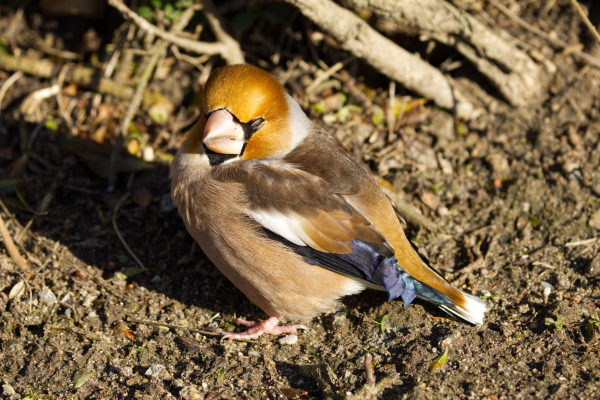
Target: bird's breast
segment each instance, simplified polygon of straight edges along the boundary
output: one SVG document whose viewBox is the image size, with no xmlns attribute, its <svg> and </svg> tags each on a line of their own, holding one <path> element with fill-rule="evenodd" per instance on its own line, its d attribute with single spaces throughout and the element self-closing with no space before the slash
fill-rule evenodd
<svg viewBox="0 0 600 400">
<path fill-rule="evenodd" d="M 200 168 L 187 168 L 175 160 L 172 166 L 172 196 L 188 231 L 199 244 L 204 252 L 226 277 L 256 305 L 268 314 L 287 320 L 306 320 L 322 313 L 334 311 L 338 305 L 337 299 L 343 296 L 360 292 L 365 287 L 355 280 L 307 262 L 281 243 L 267 238 L 259 225 L 246 215 L 246 200 L 242 184 L 225 183 L 212 179 L 207 171 Z M 193 176 L 181 176 L 181 172 L 194 172 Z"/>
</svg>

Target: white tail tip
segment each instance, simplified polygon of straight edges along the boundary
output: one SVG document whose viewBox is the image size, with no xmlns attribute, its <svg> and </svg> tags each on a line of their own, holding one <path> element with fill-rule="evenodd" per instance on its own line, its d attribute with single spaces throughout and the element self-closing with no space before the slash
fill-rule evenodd
<svg viewBox="0 0 600 400">
<path fill-rule="evenodd" d="M 440 306 L 440 308 L 449 313 L 457 316 L 475 325 L 482 325 L 484 316 L 487 309 L 485 302 L 477 297 L 469 294 L 462 293 L 465 299 L 465 303 L 464 307 L 444 305 Z"/>
</svg>

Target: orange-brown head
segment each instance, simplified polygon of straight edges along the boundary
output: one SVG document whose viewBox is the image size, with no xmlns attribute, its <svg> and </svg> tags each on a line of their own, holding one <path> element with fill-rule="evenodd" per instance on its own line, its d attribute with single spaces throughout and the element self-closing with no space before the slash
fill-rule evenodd
<svg viewBox="0 0 600 400">
<path fill-rule="evenodd" d="M 209 78 L 205 86 L 203 106 L 206 121 L 202 130 L 198 129 L 197 134 L 202 134 L 202 142 L 209 152 L 225 155 L 238 156 L 241 160 L 271 157 L 282 157 L 295 147 L 309 132 L 310 122 L 298 104 L 287 94 L 282 86 L 266 71 L 249 65 L 239 64 L 216 69 Z"/>
</svg>

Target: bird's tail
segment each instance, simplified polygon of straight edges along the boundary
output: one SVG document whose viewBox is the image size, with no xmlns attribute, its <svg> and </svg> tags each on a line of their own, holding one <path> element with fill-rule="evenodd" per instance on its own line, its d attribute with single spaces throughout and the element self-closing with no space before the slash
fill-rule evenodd
<svg viewBox="0 0 600 400">
<path fill-rule="evenodd" d="M 453 315 L 469 322 L 475 325 L 482 325 L 484 314 L 487 308 L 484 302 L 480 299 L 474 296 L 462 292 L 454 288 L 448 283 L 432 271 L 434 275 L 439 277 L 447 286 L 443 292 L 433 287 L 430 283 L 434 284 L 439 283 L 429 279 L 424 282 L 416 279 L 405 271 L 400 265 L 395 256 L 384 260 L 378 267 L 374 274 L 374 278 L 383 283 L 389 295 L 389 301 L 399 297 L 403 299 L 405 307 L 409 305 L 415 298 L 419 298 L 439 306 L 443 310 Z"/>
<path fill-rule="evenodd" d="M 402 297 L 405 305 L 417 297 L 437 305 L 446 312 L 476 325 L 481 325 L 487 308 L 484 301 L 475 296 L 464 293 L 454 287 L 433 270 L 429 266 L 410 245 L 407 240 L 408 248 L 403 252 L 399 252 L 396 246 L 396 257 L 389 260 L 397 259 L 395 265 L 399 274 L 398 281 L 402 287 L 395 297 Z M 391 291 L 386 285 L 391 298 L 394 293 L 393 287 Z"/>
</svg>

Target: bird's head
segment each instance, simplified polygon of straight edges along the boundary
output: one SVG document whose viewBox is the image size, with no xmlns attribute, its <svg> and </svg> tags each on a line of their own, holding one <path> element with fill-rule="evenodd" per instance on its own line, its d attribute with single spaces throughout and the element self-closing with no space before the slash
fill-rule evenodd
<svg viewBox="0 0 600 400">
<path fill-rule="evenodd" d="M 295 100 L 289 96 L 281 85 L 266 71 L 249 65 L 239 64 L 216 69 L 210 76 L 205 86 L 203 104 L 204 117 L 190 132 L 192 142 L 198 143 L 201 138 L 203 151 L 208 155 L 211 165 L 230 161 L 264 158 L 280 158 L 292 150 L 309 133 L 311 123 Z"/>
</svg>

